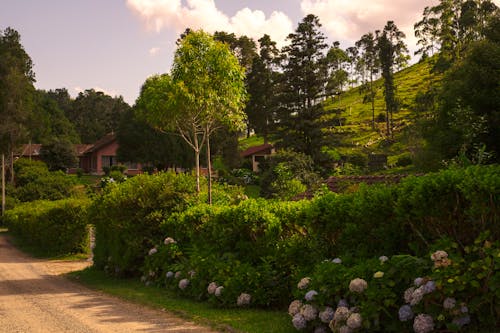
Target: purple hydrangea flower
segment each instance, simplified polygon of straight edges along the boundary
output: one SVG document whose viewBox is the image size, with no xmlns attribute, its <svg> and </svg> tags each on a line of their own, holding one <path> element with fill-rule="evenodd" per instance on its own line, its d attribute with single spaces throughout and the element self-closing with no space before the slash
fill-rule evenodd
<svg viewBox="0 0 500 333">
<path fill-rule="evenodd" d="M 415 332 L 416 333 L 428 333 L 434 330 L 434 322 L 432 316 L 425 314 L 419 314 L 415 319 L 413 324 L 413 328 Z"/>
<path fill-rule="evenodd" d="M 293 326 L 298 330 L 302 330 L 306 328 L 307 326 L 307 322 L 303 316 L 299 313 L 293 316 L 292 322 Z"/>
<path fill-rule="evenodd" d="M 410 306 L 408 305 L 404 305 L 399 309 L 398 314 L 400 322 L 401 321 L 407 321 L 413 319 L 414 315 L 412 310 Z"/>
<path fill-rule="evenodd" d="M 460 327 L 461 328 L 466 325 L 468 325 L 470 322 L 470 316 L 466 316 L 458 318 L 454 318 L 452 322 L 454 324 Z"/>
<path fill-rule="evenodd" d="M 424 293 L 427 294 L 431 293 L 436 290 L 436 285 L 434 281 L 430 280 L 431 281 L 426 282 L 424 286 L 423 287 Z"/>
<path fill-rule="evenodd" d="M 317 293 L 315 290 L 312 290 L 308 291 L 305 295 L 305 297 L 304 297 L 306 301 L 310 301 L 309 302 L 313 300 L 316 295 L 318 295 L 318 291 Z"/>
</svg>

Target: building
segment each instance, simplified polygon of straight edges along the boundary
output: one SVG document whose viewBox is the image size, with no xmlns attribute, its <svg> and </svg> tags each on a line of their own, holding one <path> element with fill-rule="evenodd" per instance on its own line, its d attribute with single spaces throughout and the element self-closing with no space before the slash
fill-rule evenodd
<svg viewBox="0 0 500 333">
<path fill-rule="evenodd" d="M 241 157 L 245 158 L 250 160 L 252 167 L 252 171 L 257 172 L 259 171 L 259 163 L 270 156 L 275 153 L 275 148 L 270 143 L 267 143 L 257 146 L 250 147 L 241 153 Z"/>
</svg>

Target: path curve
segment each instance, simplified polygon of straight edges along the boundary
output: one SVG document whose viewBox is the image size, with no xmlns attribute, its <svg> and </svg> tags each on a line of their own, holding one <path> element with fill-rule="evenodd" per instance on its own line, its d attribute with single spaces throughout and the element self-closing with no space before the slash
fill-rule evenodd
<svg viewBox="0 0 500 333">
<path fill-rule="evenodd" d="M 71 262 L 40 260 L 29 257 L 12 246 L 5 235 L 0 234 L 0 332 L 11 333 L 40 333 L 51 332 L 86 333 L 130 332 L 213 333 L 217 331 L 192 323 L 168 313 L 124 301 L 120 299 L 86 288 L 59 275 L 73 270 L 77 270 L 89 265 L 89 262 Z"/>
</svg>

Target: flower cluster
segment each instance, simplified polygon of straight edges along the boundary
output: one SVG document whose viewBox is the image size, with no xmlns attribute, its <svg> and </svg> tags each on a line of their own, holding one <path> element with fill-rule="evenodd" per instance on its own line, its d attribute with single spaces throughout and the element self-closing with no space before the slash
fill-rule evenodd
<svg viewBox="0 0 500 333">
<path fill-rule="evenodd" d="M 172 244 L 176 244 L 177 242 L 172 238 L 171 237 L 167 237 L 166 239 L 165 237 L 164 244 L 167 245 Z"/>
<path fill-rule="evenodd" d="M 185 290 L 188 286 L 190 281 L 188 279 L 184 278 L 179 281 L 178 286 L 181 290 Z"/>
<path fill-rule="evenodd" d="M 360 313 L 356 312 L 355 308 L 351 309 L 344 307 L 338 307 L 335 312 L 332 320 L 329 325 L 330 329 L 334 332 L 341 332 L 350 333 L 362 327 L 362 318 Z"/>
<path fill-rule="evenodd" d="M 448 253 L 444 251 L 440 250 L 438 250 L 431 255 L 431 259 L 433 260 L 435 268 L 446 267 L 450 265 L 452 260 L 448 259 Z"/>
<path fill-rule="evenodd" d="M 434 328 L 434 322 L 432 316 L 425 314 L 420 314 L 416 316 L 416 317 L 413 324 L 413 328 L 415 332 L 416 333 L 427 333 L 431 332 Z"/>
<path fill-rule="evenodd" d="M 174 273 L 172 271 L 168 271 L 166 274 L 166 278 L 169 279 L 173 278 L 174 277 Z"/>
<path fill-rule="evenodd" d="M 237 305 L 240 306 L 244 306 L 250 304 L 251 300 L 251 295 L 246 293 L 241 293 L 238 298 L 237 301 Z"/>
<path fill-rule="evenodd" d="M 318 295 L 318 292 L 314 291 L 316 290 L 311 290 L 306 293 L 304 299 L 305 297 L 305 300 L 310 302 L 313 301 L 315 296 Z"/>
<path fill-rule="evenodd" d="M 302 290 L 307 288 L 311 280 L 309 277 L 304 277 L 306 278 L 302 278 L 297 285 L 298 289 Z"/>
<path fill-rule="evenodd" d="M 154 247 L 150 249 L 148 253 L 149 256 L 150 254 L 150 256 L 158 252 L 157 248 L 155 247 Z"/>
<path fill-rule="evenodd" d="M 352 280 L 349 285 L 349 290 L 352 292 L 359 293 L 363 293 L 364 291 L 368 286 L 367 282 L 363 279 L 359 278 L 355 278 L 357 279 Z"/>
<path fill-rule="evenodd" d="M 215 290 L 214 294 L 216 297 L 220 297 L 222 294 L 222 292 L 224 288 L 223 286 L 218 286 Z"/>
<path fill-rule="evenodd" d="M 207 292 L 212 295 L 213 294 L 214 294 L 218 286 L 217 285 L 215 282 L 211 282 L 208 286 L 207 288 Z"/>
</svg>

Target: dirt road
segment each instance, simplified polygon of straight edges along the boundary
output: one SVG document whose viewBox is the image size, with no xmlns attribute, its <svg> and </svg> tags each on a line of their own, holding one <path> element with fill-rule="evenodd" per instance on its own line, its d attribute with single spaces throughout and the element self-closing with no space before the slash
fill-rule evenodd
<svg viewBox="0 0 500 333">
<path fill-rule="evenodd" d="M 186 321 L 170 314 L 130 303 L 91 290 L 70 281 L 58 275 L 85 267 L 88 262 L 63 262 L 39 260 L 28 257 L 10 245 L 5 235 L 0 234 L 0 332 L 10 333 L 63 332 L 79 333 L 96 332 L 192 332 L 209 333 L 214 331 Z"/>
</svg>

